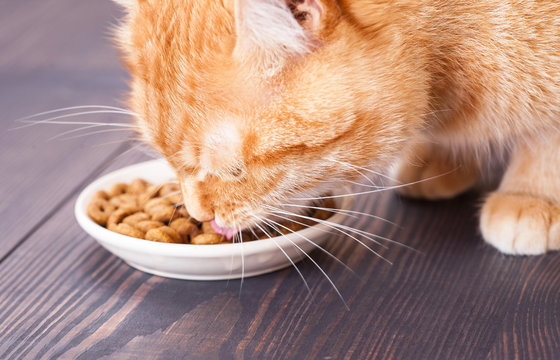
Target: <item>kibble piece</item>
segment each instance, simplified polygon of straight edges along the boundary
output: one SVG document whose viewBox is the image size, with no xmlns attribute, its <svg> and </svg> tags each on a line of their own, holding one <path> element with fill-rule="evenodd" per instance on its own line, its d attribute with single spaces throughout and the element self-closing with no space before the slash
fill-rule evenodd
<svg viewBox="0 0 560 360">
<path fill-rule="evenodd" d="M 208 234 L 215 234 L 215 232 L 212 227 L 210 223 L 211 222 L 203 222 L 201 226 L 201 229 L 203 233 Z"/>
<path fill-rule="evenodd" d="M 168 226 L 162 226 L 164 227 L 160 227 L 159 229 L 167 233 L 173 241 L 175 243 L 182 243 L 182 240 L 180 234 L 174 229 Z"/>
<path fill-rule="evenodd" d="M 147 213 L 151 215 L 152 219 L 156 221 L 160 221 L 164 223 L 168 223 L 174 218 L 177 213 L 175 208 L 170 205 L 162 205 L 144 209 Z"/>
<path fill-rule="evenodd" d="M 159 221 L 149 220 L 144 220 L 146 221 L 141 221 L 135 224 L 134 227 L 145 233 L 152 229 L 156 229 L 161 227 L 165 225 L 165 224 Z"/>
<path fill-rule="evenodd" d="M 99 198 L 90 202 L 87 208 L 87 213 L 90 218 L 98 224 L 102 226 L 106 226 L 109 218 L 114 211 L 115 210 L 115 206 L 111 204 L 106 200 Z"/>
<path fill-rule="evenodd" d="M 113 185 L 108 192 L 109 197 L 113 197 L 127 193 L 128 189 L 128 185 L 124 183 L 117 183 Z"/>
<path fill-rule="evenodd" d="M 103 190 L 99 190 L 93 195 L 91 200 L 92 202 L 95 200 L 99 199 L 106 200 L 106 201 L 110 200 L 110 198 L 108 194 Z"/>
<path fill-rule="evenodd" d="M 121 223 L 117 224 L 110 223 L 108 226 L 108 229 L 115 232 L 125 235 L 137 238 L 143 239 L 144 237 L 144 233 L 136 228 L 130 225 L 125 223 Z"/>
<path fill-rule="evenodd" d="M 190 214 L 189 214 L 184 206 L 181 206 L 177 208 L 177 213 L 179 217 L 183 217 L 189 219 L 190 219 Z"/>
<path fill-rule="evenodd" d="M 138 195 L 138 204 L 142 206 L 150 200 L 158 196 L 158 193 L 159 187 L 154 185 L 150 185 L 152 186 L 148 186 L 146 190 L 142 193 Z"/>
<path fill-rule="evenodd" d="M 167 229 L 164 228 L 168 228 L 164 226 L 159 228 L 150 230 L 146 233 L 145 238 L 147 240 L 169 243 L 180 243 L 181 241 L 178 235 L 177 233 L 177 238 L 175 238 L 171 235 L 170 234 L 171 232 Z"/>
<path fill-rule="evenodd" d="M 198 235 L 191 239 L 191 243 L 193 244 L 202 245 L 213 244 L 217 244 L 221 243 L 225 241 L 225 237 L 221 236 L 223 235 L 208 233 L 205 233 Z"/>
<path fill-rule="evenodd" d="M 134 226 L 140 222 L 142 221 L 149 220 L 151 219 L 150 215 L 147 214 L 143 212 L 138 212 L 124 218 L 121 222 Z"/>
<path fill-rule="evenodd" d="M 122 220 L 128 216 L 133 214 L 139 211 L 139 208 L 135 206 L 129 205 L 124 205 L 112 212 L 107 221 L 108 224 L 118 224 L 122 222 Z"/>
<path fill-rule="evenodd" d="M 170 203 L 175 205 L 177 204 L 181 204 L 183 201 L 181 193 L 175 193 L 177 194 L 172 194 L 167 196 L 166 198 L 168 199 Z"/>
<path fill-rule="evenodd" d="M 164 198 L 169 196 L 170 195 L 175 194 L 180 192 L 180 188 L 178 184 L 176 183 L 166 183 L 162 185 L 160 190 L 159 191 L 159 195 Z"/>
<path fill-rule="evenodd" d="M 148 187 L 152 185 L 147 181 L 146 180 L 138 178 L 133 180 L 130 184 L 128 188 L 129 193 L 138 195 L 147 191 Z"/>
<path fill-rule="evenodd" d="M 130 194 L 126 193 L 128 194 L 124 194 L 113 197 L 110 200 L 111 203 L 116 206 L 119 207 L 126 205 L 138 206 L 137 205 L 137 196 Z"/>
<path fill-rule="evenodd" d="M 188 243 L 191 239 L 200 234 L 200 231 L 196 225 L 185 218 L 179 218 L 171 221 L 170 227 L 176 230 L 181 237 L 182 243 Z"/>
<path fill-rule="evenodd" d="M 171 204 L 168 199 L 160 198 L 154 198 L 149 200 L 143 205 L 145 210 L 150 210 L 148 209 L 153 208 L 159 206 L 170 206 Z"/>
<path fill-rule="evenodd" d="M 170 238 L 168 234 L 158 228 L 156 229 L 152 229 L 148 231 L 145 235 L 145 240 L 155 241 L 159 242 L 172 243 L 172 239 Z"/>
</svg>

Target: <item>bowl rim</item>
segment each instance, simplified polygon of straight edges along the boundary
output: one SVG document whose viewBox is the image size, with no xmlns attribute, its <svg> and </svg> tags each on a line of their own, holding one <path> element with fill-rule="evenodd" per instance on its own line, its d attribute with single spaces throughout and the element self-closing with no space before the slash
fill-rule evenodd
<svg viewBox="0 0 560 360">
<path fill-rule="evenodd" d="M 107 188 L 111 184 L 119 182 L 118 178 L 122 178 L 127 174 L 133 173 L 148 167 L 167 167 L 172 171 L 165 158 L 146 161 L 123 167 L 99 177 L 84 188 L 80 193 L 75 203 L 74 210 L 75 218 L 83 230 L 103 245 L 114 246 L 133 252 L 144 253 L 148 252 L 156 256 L 187 257 L 221 258 L 225 256 L 233 256 L 240 255 L 244 256 L 276 250 L 278 242 L 285 243 L 289 240 L 297 243 L 305 241 L 304 237 L 311 238 L 317 236 L 317 233 L 329 231 L 330 227 L 323 222 L 287 235 L 239 243 L 206 245 L 188 244 L 162 243 L 128 236 L 111 231 L 93 221 L 87 214 L 87 206 L 91 198 L 96 191 Z M 351 195 L 334 199 L 341 210 L 351 210 L 354 200 Z M 340 224 L 348 215 L 339 212 L 327 219 L 330 222 Z M 348 185 L 334 191 L 335 195 L 349 189 Z M 143 176 L 135 175 L 135 177 L 143 177 L 150 181 L 149 176 Z"/>
</svg>

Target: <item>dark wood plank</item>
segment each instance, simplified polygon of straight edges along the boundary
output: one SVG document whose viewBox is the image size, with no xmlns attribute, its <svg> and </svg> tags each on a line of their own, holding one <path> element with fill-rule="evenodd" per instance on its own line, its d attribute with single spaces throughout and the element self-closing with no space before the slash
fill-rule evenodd
<svg viewBox="0 0 560 360">
<path fill-rule="evenodd" d="M 533 266 L 522 280 L 522 292 L 512 293 L 512 301 L 515 305 L 505 320 L 501 331 L 491 351 L 489 358 L 528 359 L 553 359 L 558 358 L 560 351 L 560 299 L 558 295 L 560 288 L 560 261 L 537 262 L 534 267 Z"/>
<path fill-rule="evenodd" d="M 99 166 L 123 150 L 121 139 L 125 139 L 131 135 L 123 131 L 102 133 L 71 140 L 49 139 L 74 127 L 65 125 L 42 125 L 16 130 L 10 130 L 21 125 L 12 121 L 17 118 L 60 107 L 89 104 L 117 105 L 126 88 L 125 79 L 126 75 L 121 66 L 115 50 L 106 37 L 108 27 L 116 14 L 116 7 L 109 2 L 78 2 L 67 0 L 45 1 L 0 1 L 0 79 L 0 142 L 1 146 L 0 165 L 0 225 L 3 235 L 0 245 L 0 260 L 6 255 L 55 210 L 61 205 L 61 200 L 75 192 L 78 185 Z M 113 115 L 86 116 L 64 120 L 115 122 L 126 121 L 126 117 Z"/>
</svg>

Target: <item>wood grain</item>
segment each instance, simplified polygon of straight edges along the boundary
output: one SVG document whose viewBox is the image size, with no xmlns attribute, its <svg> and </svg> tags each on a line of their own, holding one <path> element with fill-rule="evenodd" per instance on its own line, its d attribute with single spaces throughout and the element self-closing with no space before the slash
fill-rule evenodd
<svg viewBox="0 0 560 360">
<path fill-rule="evenodd" d="M 116 8 L 108 2 L 97 6 L 97 11 L 90 11 L 92 6 L 84 2 L 58 1 L 0 1 L 0 102 L 0 142 L 2 151 L 0 157 L 0 225 L 3 235 L 0 245 L 0 260 L 5 256 L 62 205 L 81 183 L 106 161 L 123 151 L 123 142 L 116 140 L 129 138 L 130 132 L 123 131 L 95 134 L 75 139 L 50 139 L 55 136 L 77 127 L 64 125 L 41 125 L 17 129 L 22 123 L 13 122 L 18 118 L 61 107 L 89 104 L 117 105 L 116 101 L 126 89 L 125 74 L 119 64 L 116 53 L 106 38 L 107 26 Z M 59 119 L 63 121 L 91 121 L 114 122 L 128 121 L 127 117 L 111 115 L 96 116 Z M 67 135 L 70 137 L 88 133 L 100 129 L 96 128 Z M 104 55 L 94 57 L 97 52 Z"/>
<path fill-rule="evenodd" d="M 312 289 L 308 293 L 294 268 L 240 281 L 199 282 L 171 280 L 138 272 L 103 249 L 80 229 L 72 216 L 73 203 L 83 184 L 106 172 L 147 158 L 139 152 L 127 152 L 128 143 L 91 149 L 103 136 L 61 143 L 44 141 L 60 130 L 49 128 L 27 129 L 12 136 L 8 119 L 49 108 L 70 105 L 75 101 L 112 102 L 125 87 L 122 69 L 101 33 L 109 20 L 119 12 L 110 2 L 73 2 L 68 0 L 0 2 L 0 106 L 3 111 L 0 126 L 0 197 L 0 218 L 3 235 L 0 248 L 0 359 L 464 359 L 560 359 L 560 253 L 537 257 L 507 257 L 483 244 L 477 229 L 477 212 L 481 194 L 471 193 L 451 201 L 434 203 L 404 200 L 389 192 L 360 197 L 353 208 L 383 217 L 397 225 L 365 217 L 347 220 L 348 225 L 394 240 L 413 249 L 385 242 L 386 248 L 368 242 L 369 247 L 394 264 L 391 265 L 348 237 L 333 236 L 325 247 L 353 270 L 349 270 L 318 250 L 311 255 L 341 291 L 343 301 L 313 263 L 307 259 L 297 264 Z"/>
<path fill-rule="evenodd" d="M 347 238 L 333 238 L 328 248 L 355 271 L 354 275 L 320 252 L 313 253 L 314 258 L 338 286 L 350 308 L 346 310 L 332 288 L 310 261 L 302 262 L 300 268 L 312 288 L 309 295 L 295 271 L 290 269 L 246 280 L 240 293 L 240 282 L 194 282 L 163 279 L 135 271 L 103 250 L 82 232 L 73 221 L 71 201 L 0 266 L 0 277 L 6 281 L 0 288 L 0 333 L 5 334 L 0 347 L 0 358 L 65 358 L 74 359 L 121 358 L 172 359 L 187 355 L 191 358 L 308 358 L 396 358 L 503 358 L 518 353 L 547 358 L 557 356 L 558 255 L 526 258 L 506 257 L 481 244 L 475 229 L 476 195 L 442 203 L 403 202 L 392 194 L 361 198 L 355 209 L 371 211 L 403 226 L 401 230 L 389 224 L 364 218 L 350 221 L 350 225 L 393 238 L 417 249 L 423 254 L 393 246 L 388 250 L 372 247 L 395 264 L 389 265 Z M 137 161 L 138 155 L 130 154 L 111 165 L 109 169 Z"/>
</svg>

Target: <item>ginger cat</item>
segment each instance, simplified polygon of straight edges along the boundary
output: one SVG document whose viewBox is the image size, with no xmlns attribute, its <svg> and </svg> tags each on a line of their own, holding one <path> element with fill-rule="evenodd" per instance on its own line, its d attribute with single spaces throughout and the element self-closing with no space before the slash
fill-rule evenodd
<svg viewBox="0 0 560 360">
<path fill-rule="evenodd" d="M 188 212 L 201 221 L 213 220 L 216 229 L 225 233 L 249 227 L 295 197 L 318 195 L 347 179 L 356 178 L 356 166 L 382 172 L 397 161 L 396 176 L 401 183 L 415 183 L 399 190 L 405 196 L 433 199 L 450 198 L 472 187 L 494 154 L 509 152 L 511 160 L 499 188 L 487 198 L 482 209 L 480 227 L 485 240 L 507 254 L 540 254 L 560 248 L 560 3 L 556 0 L 490 0 L 468 1 L 411 0 L 120 0 L 128 14 L 117 36 L 132 76 L 130 105 L 138 115 L 143 137 L 165 156 L 179 175 Z"/>
</svg>

